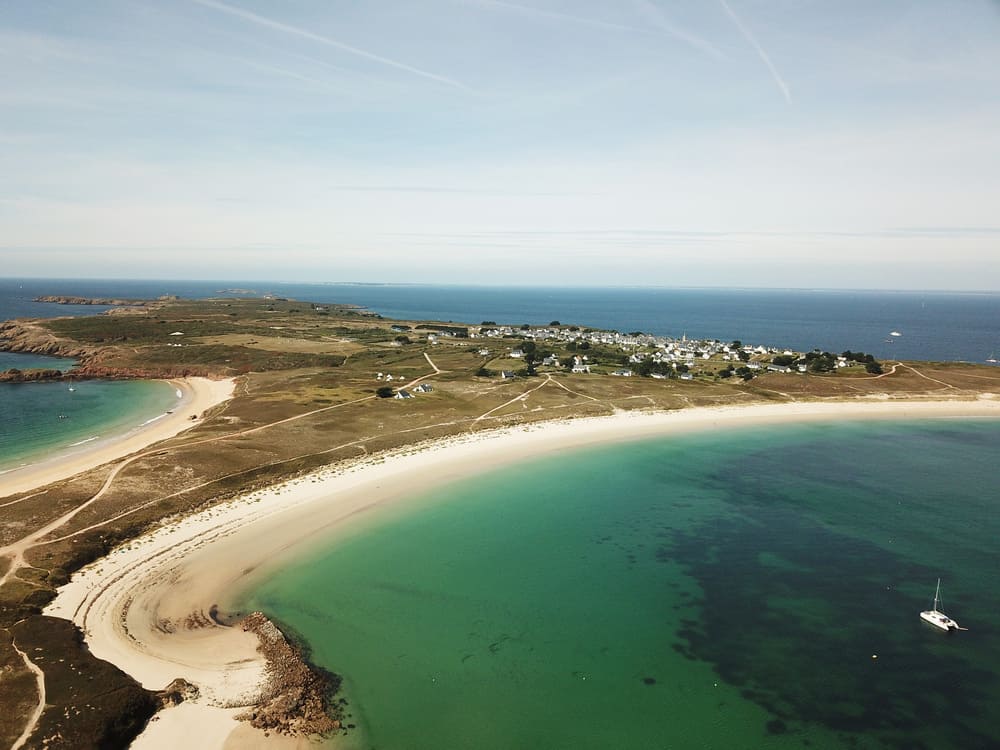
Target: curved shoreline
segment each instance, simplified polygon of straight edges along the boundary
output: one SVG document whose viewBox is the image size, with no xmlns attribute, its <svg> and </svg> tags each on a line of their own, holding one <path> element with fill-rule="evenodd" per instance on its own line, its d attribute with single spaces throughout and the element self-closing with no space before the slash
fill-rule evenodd
<svg viewBox="0 0 1000 750">
<path fill-rule="evenodd" d="M 277 747 L 306 744 L 303 740 L 264 734 L 236 722 L 237 706 L 248 705 L 265 686 L 264 663 L 253 635 L 213 623 L 212 609 L 271 568 L 319 543 L 329 544 L 337 533 L 348 533 L 400 500 L 420 495 L 432 488 L 518 461 L 596 445 L 701 431 L 743 429 L 755 426 L 837 420 L 891 420 L 966 417 L 1000 418 L 1000 400 L 984 399 L 961 401 L 812 402 L 688 409 L 673 412 L 635 413 L 533 424 L 474 433 L 406 447 L 323 470 L 236 498 L 222 505 L 174 521 L 122 547 L 75 574 L 44 613 L 73 620 L 83 629 L 90 651 L 132 675 L 146 687 L 157 691 L 179 676 L 201 687 L 199 697 L 161 713 L 133 746 L 146 749 L 175 746 L 195 736 L 199 747 Z"/>
<path fill-rule="evenodd" d="M 0 497 L 21 493 L 74 476 L 142 449 L 157 442 L 170 438 L 191 427 L 204 411 L 231 398 L 235 387 L 235 379 L 214 380 L 199 376 L 165 380 L 181 394 L 171 411 L 148 420 L 125 433 L 98 439 L 83 441 L 70 447 L 78 450 L 62 450 L 56 456 L 0 473 Z"/>
</svg>

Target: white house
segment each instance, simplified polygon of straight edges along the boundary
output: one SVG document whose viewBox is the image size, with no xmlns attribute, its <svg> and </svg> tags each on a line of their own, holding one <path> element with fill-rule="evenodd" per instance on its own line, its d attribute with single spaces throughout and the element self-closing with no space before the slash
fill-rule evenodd
<svg viewBox="0 0 1000 750">
<path fill-rule="evenodd" d="M 406 399 L 415 398 L 412 394 L 405 390 L 399 389 L 401 390 L 397 391 L 393 397 L 395 399 Z"/>
</svg>

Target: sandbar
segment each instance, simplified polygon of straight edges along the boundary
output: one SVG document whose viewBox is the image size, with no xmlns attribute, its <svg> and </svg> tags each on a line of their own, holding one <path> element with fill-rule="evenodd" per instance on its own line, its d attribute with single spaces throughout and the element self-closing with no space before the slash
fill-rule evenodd
<svg viewBox="0 0 1000 750">
<path fill-rule="evenodd" d="M 172 520 L 77 572 L 44 612 L 73 620 L 83 629 L 88 647 L 97 656 L 112 662 L 150 689 L 163 689 L 173 678 L 182 677 L 199 686 L 201 694 L 183 706 L 162 711 L 133 746 L 145 750 L 182 746 L 192 735 L 202 738 L 198 747 L 296 747 L 303 743 L 273 734 L 269 737 L 233 720 L 237 708 L 249 704 L 265 686 L 263 658 L 256 652 L 255 636 L 212 621 L 213 608 L 269 570 L 316 544 L 329 544 L 340 534 L 361 528 L 399 501 L 424 494 L 432 488 L 508 464 L 596 445 L 699 431 L 725 431 L 794 422 L 873 419 L 1000 418 L 1000 400 L 984 397 L 955 401 L 873 400 L 792 403 L 688 409 L 668 412 L 635 412 L 492 429 L 415 445 L 337 465 L 241 496 L 196 514 Z"/>
</svg>

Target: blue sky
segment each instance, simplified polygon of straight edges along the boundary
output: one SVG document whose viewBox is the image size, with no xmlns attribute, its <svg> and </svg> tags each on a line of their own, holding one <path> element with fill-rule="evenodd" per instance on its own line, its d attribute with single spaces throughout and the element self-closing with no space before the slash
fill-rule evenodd
<svg viewBox="0 0 1000 750">
<path fill-rule="evenodd" d="M 272 279 L 276 280 L 1000 289 L 1000 1 L 725 0 L 350 0 L 91 0 L 0 0 L 0 275 Z"/>
</svg>

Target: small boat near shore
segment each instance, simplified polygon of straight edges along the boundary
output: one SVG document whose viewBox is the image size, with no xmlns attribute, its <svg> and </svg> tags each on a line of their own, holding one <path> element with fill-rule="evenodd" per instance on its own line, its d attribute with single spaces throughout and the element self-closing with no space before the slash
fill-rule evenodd
<svg viewBox="0 0 1000 750">
<path fill-rule="evenodd" d="M 958 630 L 968 630 L 961 627 L 957 622 L 939 610 L 940 592 L 940 579 L 938 579 L 933 604 L 932 610 L 922 611 L 920 614 L 921 619 L 945 631 Z"/>
</svg>

